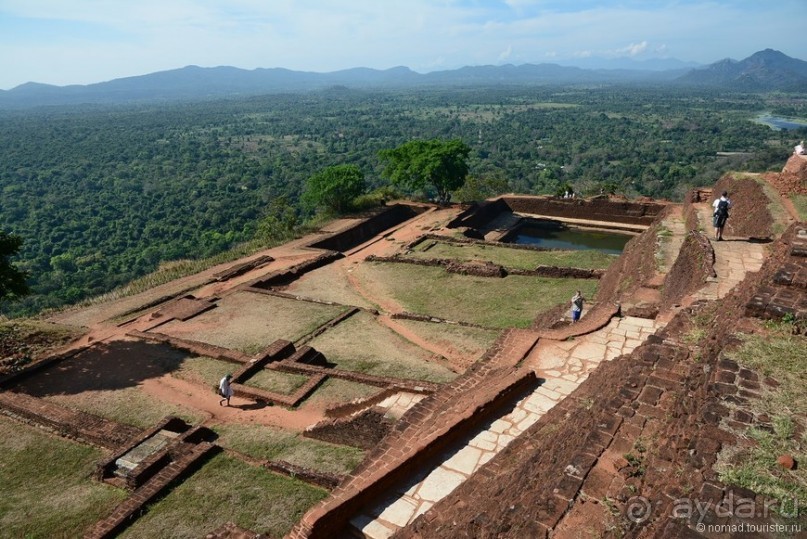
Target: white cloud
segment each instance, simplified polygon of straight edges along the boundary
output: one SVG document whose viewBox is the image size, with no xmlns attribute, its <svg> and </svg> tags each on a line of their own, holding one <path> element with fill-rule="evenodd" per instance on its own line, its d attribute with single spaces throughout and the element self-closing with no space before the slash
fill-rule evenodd
<svg viewBox="0 0 807 539">
<path fill-rule="evenodd" d="M 648 41 L 643 41 L 639 43 L 633 43 L 621 49 L 614 51 L 619 55 L 627 55 L 633 57 L 641 54 L 645 52 L 648 48 Z"/>
<path fill-rule="evenodd" d="M 500 53 L 498 57 L 498 61 L 501 62 L 505 61 L 511 57 L 513 51 L 512 46 L 508 45 L 507 49 L 506 49 Z"/>
</svg>

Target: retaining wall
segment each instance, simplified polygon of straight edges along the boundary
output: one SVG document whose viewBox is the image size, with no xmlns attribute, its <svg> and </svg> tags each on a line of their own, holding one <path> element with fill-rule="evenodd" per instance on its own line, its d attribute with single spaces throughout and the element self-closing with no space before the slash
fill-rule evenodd
<svg viewBox="0 0 807 539">
<path fill-rule="evenodd" d="M 601 198 L 597 197 L 590 199 L 565 199 L 550 197 L 506 196 L 501 198 L 510 210 L 519 213 L 620 223 L 650 226 L 666 204 L 651 201 L 643 202 L 613 200 L 605 197 Z"/>
<path fill-rule="evenodd" d="M 309 247 L 342 252 L 347 251 L 373 238 L 382 232 L 414 217 L 426 210 L 422 207 L 398 204 L 386 208 L 378 214 L 362 221 L 355 226 L 309 245 Z"/>
<path fill-rule="evenodd" d="M 109 449 L 115 449 L 126 443 L 140 432 L 137 428 L 83 412 L 72 410 L 26 394 L 7 392 L 0 392 L 0 413 L 4 414 L 29 424 L 44 428 L 61 436 Z"/>
</svg>

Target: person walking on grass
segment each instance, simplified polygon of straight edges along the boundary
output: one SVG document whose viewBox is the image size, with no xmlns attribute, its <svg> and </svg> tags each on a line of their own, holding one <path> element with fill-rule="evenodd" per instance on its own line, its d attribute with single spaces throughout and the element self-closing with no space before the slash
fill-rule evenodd
<svg viewBox="0 0 807 539">
<path fill-rule="evenodd" d="M 221 407 L 225 401 L 228 407 L 230 403 L 230 399 L 233 395 L 233 390 L 231 384 L 232 375 L 228 373 L 221 380 L 219 384 L 219 395 L 222 397 L 219 403 Z"/>
<path fill-rule="evenodd" d="M 729 209 L 731 208 L 732 204 L 728 196 L 727 191 L 723 191 L 721 197 L 717 199 L 713 202 L 713 207 L 714 211 L 713 218 L 713 224 L 715 231 L 715 241 L 723 241 L 723 232 L 726 221 L 729 216 Z"/>
<path fill-rule="evenodd" d="M 581 293 L 578 289 L 572 298 L 571 303 L 571 309 L 572 323 L 575 323 L 579 321 L 583 309 L 584 299 Z"/>
</svg>

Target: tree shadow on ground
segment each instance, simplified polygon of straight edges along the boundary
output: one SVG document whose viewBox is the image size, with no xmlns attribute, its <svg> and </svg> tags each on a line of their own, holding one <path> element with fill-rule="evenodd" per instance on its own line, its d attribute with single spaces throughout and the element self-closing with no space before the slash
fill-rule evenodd
<svg viewBox="0 0 807 539">
<path fill-rule="evenodd" d="M 183 361 L 191 356 L 186 352 L 180 351 L 165 345 L 135 341 L 117 341 L 110 343 L 99 343 L 89 349 L 35 373 L 19 382 L 15 390 L 39 397 L 78 394 L 89 391 L 117 390 L 133 387 L 147 379 L 160 377 L 179 368 Z"/>
</svg>

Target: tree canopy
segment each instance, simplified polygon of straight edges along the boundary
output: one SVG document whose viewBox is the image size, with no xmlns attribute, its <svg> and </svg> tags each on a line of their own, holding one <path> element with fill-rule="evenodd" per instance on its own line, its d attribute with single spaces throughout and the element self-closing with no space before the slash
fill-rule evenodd
<svg viewBox="0 0 807 539">
<path fill-rule="evenodd" d="M 428 184 L 435 188 L 440 204 L 447 204 L 451 197 L 451 192 L 463 186 L 469 171 L 467 160 L 471 150 L 461 139 L 444 140 L 435 138 L 428 140 L 412 140 L 392 149 L 379 150 L 379 156 L 386 165 L 382 174 L 394 184 L 416 189 L 422 189 Z"/>
<path fill-rule="evenodd" d="M 350 164 L 342 164 L 328 167 L 308 178 L 305 185 L 305 189 L 302 196 L 304 204 L 311 208 L 322 207 L 341 213 L 349 209 L 354 199 L 363 193 L 365 189 L 365 181 L 364 174 L 358 166 Z"/>
<path fill-rule="evenodd" d="M 23 242 L 22 238 L 18 236 L 0 230 L 0 301 L 7 298 L 11 298 L 23 296 L 27 294 L 29 290 L 26 281 L 27 274 L 11 264 L 10 257 L 17 254 Z"/>
</svg>

